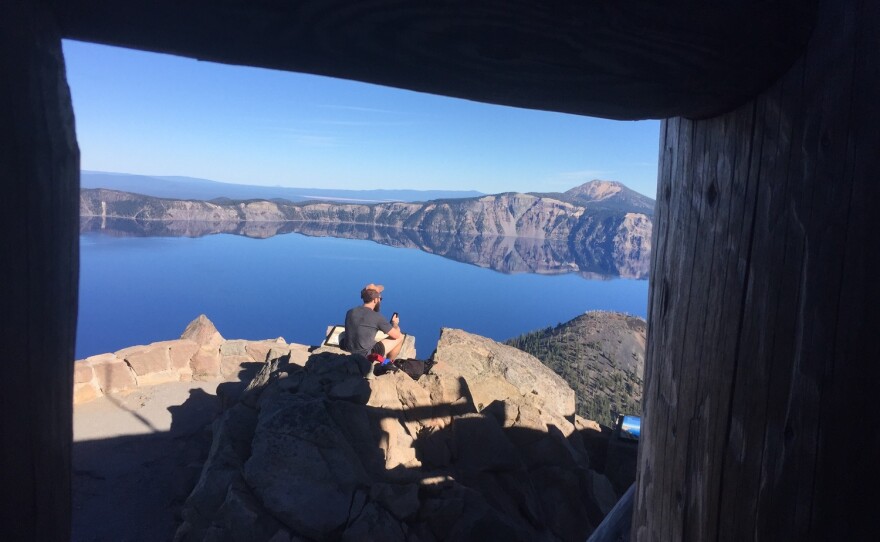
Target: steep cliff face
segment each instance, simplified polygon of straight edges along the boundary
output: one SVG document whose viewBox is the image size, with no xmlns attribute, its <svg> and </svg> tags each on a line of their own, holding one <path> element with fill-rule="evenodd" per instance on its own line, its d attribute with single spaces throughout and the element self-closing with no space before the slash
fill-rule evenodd
<svg viewBox="0 0 880 542">
<path fill-rule="evenodd" d="M 498 236 L 529 237 L 539 239 L 566 239 L 570 231 L 571 225 L 579 218 L 583 210 L 561 201 L 524 194 L 509 193 L 470 199 L 426 202 L 404 223 L 405 227 L 431 232 L 440 232 Z"/>
<path fill-rule="evenodd" d="M 546 195 L 507 193 L 476 198 L 409 203 L 348 204 L 321 202 L 292 203 L 281 200 L 229 201 L 170 200 L 102 189 L 81 192 L 81 214 L 95 227 L 95 219 L 101 219 L 100 228 L 106 228 L 108 219 L 127 219 L 137 222 L 144 234 L 174 235 L 174 230 L 190 236 L 200 228 L 207 232 L 238 233 L 260 237 L 293 231 L 309 234 L 341 237 L 368 238 L 384 244 L 415 247 L 463 261 L 504 271 L 561 272 L 581 271 L 637 278 L 646 278 L 650 260 L 652 221 L 650 215 L 636 210 L 623 211 L 606 208 L 593 210 Z M 626 208 L 627 202 L 615 199 L 632 192 L 615 182 L 607 186 L 588 183 L 581 192 L 561 196 L 573 201 L 586 198 Z"/>
</svg>

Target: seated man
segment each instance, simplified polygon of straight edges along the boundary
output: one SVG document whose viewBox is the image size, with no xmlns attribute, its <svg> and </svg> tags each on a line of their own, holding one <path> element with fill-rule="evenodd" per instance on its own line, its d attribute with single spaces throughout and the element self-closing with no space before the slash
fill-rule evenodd
<svg viewBox="0 0 880 542">
<path fill-rule="evenodd" d="M 367 356 L 372 353 L 393 359 L 399 354 L 403 343 L 404 336 L 399 327 L 399 318 L 395 313 L 390 323 L 379 313 L 384 286 L 369 283 L 361 292 L 362 305 L 352 308 L 346 313 L 345 322 L 345 336 L 343 348 L 352 353 Z M 387 338 L 377 341 L 377 330 L 387 334 Z"/>
</svg>

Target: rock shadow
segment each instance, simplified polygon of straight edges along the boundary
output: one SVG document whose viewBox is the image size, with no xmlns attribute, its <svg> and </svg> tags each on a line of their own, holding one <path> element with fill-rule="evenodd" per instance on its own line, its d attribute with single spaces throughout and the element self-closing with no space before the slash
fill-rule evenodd
<svg viewBox="0 0 880 542">
<path fill-rule="evenodd" d="M 275 371 L 274 384 L 271 375 L 256 376 L 267 383 L 251 389 L 218 420 L 214 443 L 200 481 L 186 503 L 176 540 L 226 539 L 231 540 L 585 540 L 618 498 L 607 478 L 593 470 L 580 432 L 562 417 L 558 423 L 548 423 L 528 397 L 494 401 L 478 412 L 471 390 L 465 378 L 427 374 L 417 382 L 397 371 L 366 381 L 364 360 L 351 356 L 315 351 L 302 371 Z"/>
<path fill-rule="evenodd" d="M 221 395 L 213 395 L 198 387 L 193 387 L 182 404 L 167 406 L 171 419 L 169 430 L 162 431 L 134 408 L 126 405 L 124 396 L 106 395 L 108 402 L 128 412 L 150 428 L 149 433 L 72 442 L 73 477 L 72 482 L 72 541 L 112 540 L 117 541 L 171 540 L 180 521 L 180 509 L 198 479 L 212 442 L 211 424 L 222 411 Z M 238 377 L 247 378 L 256 368 L 245 366 Z M 229 382 L 229 389 L 246 386 L 247 382 Z M 129 396 L 145 393 L 149 388 L 133 391 Z"/>
</svg>

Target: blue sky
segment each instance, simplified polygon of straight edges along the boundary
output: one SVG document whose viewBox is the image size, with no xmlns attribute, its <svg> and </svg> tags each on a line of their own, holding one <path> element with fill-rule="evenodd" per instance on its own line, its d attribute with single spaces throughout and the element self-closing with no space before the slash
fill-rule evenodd
<svg viewBox="0 0 880 542">
<path fill-rule="evenodd" d="M 477 190 L 488 193 L 511 191 L 562 191 L 594 178 L 617 180 L 653 198 L 656 193 L 659 121 L 624 122 L 498 106 L 318 76 L 202 62 L 185 58 L 69 41 L 63 42 L 83 169 L 151 175 L 182 175 L 243 184 L 352 189 L 396 188 Z"/>
</svg>

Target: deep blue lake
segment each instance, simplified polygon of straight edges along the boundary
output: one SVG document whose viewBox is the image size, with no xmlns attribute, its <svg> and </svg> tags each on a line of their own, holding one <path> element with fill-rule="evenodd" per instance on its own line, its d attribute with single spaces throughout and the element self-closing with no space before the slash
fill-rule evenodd
<svg viewBox="0 0 880 542">
<path fill-rule="evenodd" d="M 91 232 L 82 234 L 77 359 L 133 345 L 178 338 L 188 322 L 204 312 L 226 338 L 261 339 L 283 336 L 288 342 L 316 345 L 322 341 L 327 324 L 342 324 L 345 311 L 359 303 L 359 290 L 370 282 L 386 285 L 381 312 L 387 316 L 399 311 L 403 331 L 415 335 L 419 358 L 429 356 L 435 347 L 441 327 L 456 327 L 501 341 L 525 332 L 563 322 L 589 310 L 603 309 L 646 316 L 648 281 L 624 279 L 589 280 L 578 274 L 507 274 L 409 248 L 396 248 L 362 240 L 316 237 L 292 233 L 259 239 L 224 234 L 195 237 L 121 237 Z"/>
</svg>

